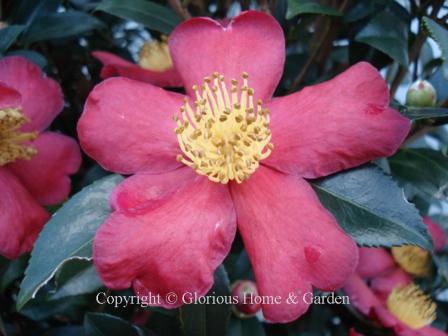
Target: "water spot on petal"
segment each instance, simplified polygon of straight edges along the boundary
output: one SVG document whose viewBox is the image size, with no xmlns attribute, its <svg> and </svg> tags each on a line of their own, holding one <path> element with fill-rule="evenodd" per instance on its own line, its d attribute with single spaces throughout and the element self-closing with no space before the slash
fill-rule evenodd
<svg viewBox="0 0 448 336">
<path fill-rule="evenodd" d="M 305 246 L 304 249 L 304 253 L 307 261 L 312 264 L 317 262 L 320 257 L 321 253 L 315 248 L 311 246 Z"/>
<path fill-rule="evenodd" d="M 376 115 L 381 114 L 384 110 L 384 106 L 383 106 L 376 104 L 367 104 L 367 106 L 365 112 L 368 114 L 372 115 Z"/>
</svg>

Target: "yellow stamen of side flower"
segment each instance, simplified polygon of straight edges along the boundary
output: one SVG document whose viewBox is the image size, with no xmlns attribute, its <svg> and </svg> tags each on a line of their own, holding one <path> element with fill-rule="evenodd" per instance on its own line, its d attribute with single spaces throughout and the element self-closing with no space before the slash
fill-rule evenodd
<svg viewBox="0 0 448 336">
<path fill-rule="evenodd" d="M 2 166 L 20 159 L 29 159 L 37 153 L 36 149 L 26 144 L 28 142 L 35 139 L 37 136 L 37 132 L 21 132 L 20 127 L 29 120 L 21 113 L 20 108 L 5 108 L 0 110 L 0 166 Z"/>
<path fill-rule="evenodd" d="M 405 245 L 407 246 L 393 247 L 391 250 L 393 256 L 395 260 L 400 266 L 404 270 L 410 274 L 417 276 L 424 276 L 429 275 L 431 258 L 429 252 L 417 246 Z"/>
<path fill-rule="evenodd" d="M 198 174 L 207 176 L 211 181 L 225 184 L 232 180 L 240 183 L 249 177 L 258 167 L 260 161 L 268 157 L 274 148 L 271 139 L 269 110 L 262 107 L 261 99 L 254 103 L 254 90 L 248 87 L 248 73 L 242 73 L 242 81 L 241 86 L 235 78 L 230 81 L 231 87 L 228 91 L 223 75 L 215 72 L 212 78 L 206 77 L 200 89 L 197 85 L 192 86 L 196 99 L 192 108 L 187 98 L 180 110 L 180 114 L 174 116 L 177 126 L 175 130 L 183 155 L 178 155 L 177 159 L 181 162 L 195 170 Z"/>
<path fill-rule="evenodd" d="M 436 318 L 436 304 L 417 286 L 413 283 L 406 285 L 400 285 L 394 288 L 389 295 L 387 301 L 387 306 L 390 312 L 398 319 L 412 329 L 419 329 L 432 323 Z"/>
<path fill-rule="evenodd" d="M 160 41 L 154 40 L 150 42 L 145 43 L 140 51 L 139 58 L 138 62 L 139 66 L 145 69 L 157 72 L 162 72 L 172 67 L 173 65 L 168 46 L 166 36 Z"/>
</svg>

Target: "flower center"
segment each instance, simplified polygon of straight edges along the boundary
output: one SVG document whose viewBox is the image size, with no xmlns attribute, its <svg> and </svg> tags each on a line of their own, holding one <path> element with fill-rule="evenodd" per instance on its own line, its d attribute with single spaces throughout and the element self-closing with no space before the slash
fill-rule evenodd
<svg viewBox="0 0 448 336">
<path fill-rule="evenodd" d="M 430 324 L 436 319 L 436 304 L 413 283 L 406 286 L 402 285 L 395 287 L 389 295 L 387 301 L 387 306 L 390 312 L 403 323 L 413 329 L 418 329 Z"/>
<path fill-rule="evenodd" d="M 259 162 L 269 156 L 273 148 L 269 126 L 269 110 L 262 107 L 262 101 L 258 100 L 254 108 L 254 90 L 248 87 L 248 73 L 242 73 L 242 83 L 241 87 L 236 79 L 232 79 L 230 93 L 226 87 L 224 76 L 214 72 L 213 80 L 209 77 L 204 78 L 203 86 L 199 89 L 198 85 L 192 86 L 196 96 L 193 109 L 190 105 L 188 97 L 180 110 L 180 116 L 175 115 L 174 119 L 177 124 L 176 132 L 179 144 L 183 154 L 176 157 L 179 161 L 192 168 L 199 174 L 207 176 L 211 181 L 225 184 L 232 180 L 240 183 L 249 177 L 259 167 Z"/>
<path fill-rule="evenodd" d="M 166 37 L 159 41 L 155 40 L 144 44 L 140 52 L 139 57 L 138 63 L 140 67 L 153 71 L 158 72 L 162 72 L 172 67 L 173 65 L 172 60 L 170 55 Z"/>
<path fill-rule="evenodd" d="M 424 276 L 428 274 L 430 269 L 430 256 L 429 252 L 419 247 L 415 246 L 401 246 L 399 247 L 393 247 L 391 250 L 395 261 L 399 264 L 402 269 L 411 274 L 418 276 Z"/>
<path fill-rule="evenodd" d="M 0 166 L 2 166 L 15 161 L 18 159 L 29 159 L 37 153 L 36 149 L 26 144 L 29 141 L 34 140 L 37 136 L 37 132 L 29 132 L 27 133 L 19 131 L 20 127 L 29 120 L 21 113 L 20 108 L 6 108 L 4 109 L 0 109 Z"/>
</svg>

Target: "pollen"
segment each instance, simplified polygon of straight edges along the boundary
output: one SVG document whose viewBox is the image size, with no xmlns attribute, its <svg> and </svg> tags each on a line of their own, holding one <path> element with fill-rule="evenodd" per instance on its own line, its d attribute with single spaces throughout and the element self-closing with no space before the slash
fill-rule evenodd
<svg viewBox="0 0 448 336">
<path fill-rule="evenodd" d="M 157 72 L 162 72 L 169 69 L 173 66 L 172 59 L 170 55 L 166 36 L 161 38 L 163 39 L 160 41 L 155 40 L 144 44 L 140 52 L 138 62 L 139 66 L 145 69 Z"/>
<path fill-rule="evenodd" d="M 216 72 L 210 77 L 205 77 L 202 86 L 194 85 L 193 90 L 196 98 L 193 104 L 186 98 L 180 112 L 173 117 L 177 125 L 175 132 L 182 152 L 176 159 L 195 170 L 198 174 L 206 176 L 212 181 L 225 184 L 233 180 L 240 183 L 248 178 L 258 167 L 260 161 L 268 157 L 273 149 L 271 138 L 269 110 L 264 108 L 261 100 L 254 102 L 254 90 L 248 86 L 248 73 L 242 73 L 240 82 L 233 78 L 229 91 L 223 75 Z"/>
<path fill-rule="evenodd" d="M 387 300 L 387 306 L 390 312 L 398 319 L 412 329 L 419 329 L 432 323 L 436 318 L 436 304 L 417 286 L 413 283 L 406 285 L 399 285 L 392 290 Z"/>
<path fill-rule="evenodd" d="M 21 132 L 20 127 L 29 120 L 21 112 L 19 108 L 6 108 L 4 109 L 0 109 L 0 166 L 2 166 L 20 159 L 31 159 L 37 152 L 37 150 L 31 146 L 27 144 L 29 141 L 34 140 L 37 136 L 37 132 Z"/>
<path fill-rule="evenodd" d="M 394 259 L 399 265 L 402 269 L 410 274 L 421 277 L 429 274 L 430 268 L 430 260 L 431 260 L 429 252 L 417 246 L 402 246 L 398 247 L 393 247 L 391 251 Z"/>
</svg>

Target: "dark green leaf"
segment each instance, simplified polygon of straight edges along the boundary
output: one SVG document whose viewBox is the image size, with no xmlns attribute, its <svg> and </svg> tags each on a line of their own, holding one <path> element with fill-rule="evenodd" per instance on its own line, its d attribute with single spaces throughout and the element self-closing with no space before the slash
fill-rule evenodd
<svg viewBox="0 0 448 336">
<path fill-rule="evenodd" d="M 448 157 L 437 151 L 423 148 L 413 149 L 401 149 L 399 152 L 389 159 L 391 171 L 395 175 L 401 180 L 410 183 L 426 194 L 433 197 L 440 198 L 447 193 L 448 183 Z"/>
<path fill-rule="evenodd" d="M 25 28 L 25 26 L 21 25 L 11 25 L 4 28 L 0 29 L 0 53 L 4 52 L 10 47 L 12 43 L 14 43 L 20 34 Z"/>
<path fill-rule="evenodd" d="M 385 175 L 379 168 L 369 165 L 350 170 L 322 179 L 311 182 L 320 199 L 325 207 L 332 212 L 341 226 L 358 244 L 368 246 L 383 246 L 388 247 L 405 244 L 415 244 L 427 249 L 431 248 L 430 240 L 425 226 L 416 208 L 405 199 L 403 191 L 390 177 Z"/>
<path fill-rule="evenodd" d="M 188 304 L 183 306 L 180 310 L 180 316 L 183 330 L 187 336 L 225 336 L 229 321 L 231 310 L 231 305 L 225 303 L 219 304 Z M 215 271 L 214 278 L 214 285 L 207 295 L 210 297 L 230 297 L 229 279 L 223 266 L 221 266 Z"/>
<path fill-rule="evenodd" d="M 20 2 L 17 6 L 13 8 L 13 17 L 12 22 L 18 22 L 27 26 L 35 19 L 49 14 L 56 11 L 61 4 L 61 0 L 42 0 L 38 1 L 28 0 L 15 1 Z"/>
<path fill-rule="evenodd" d="M 0 282 L 0 292 L 4 291 L 9 285 L 23 275 L 27 264 L 28 259 L 28 255 L 24 254 L 20 258 L 10 261 L 4 271 L 1 275 Z"/>
<path fill-rule="evenodd" d="M 147 334 L 143 330 L 131 324 L 127 321 L 115 316 L 109 314 L 93 313 L 87 313 L 84 319 L 84 330 L 86 336 L 116 336 L 129 335 L 142 336 Z"/>
<path fill-rule="evenodd" d="M 51 299 L 59 299 L 65 297 L 85 294 L 94 292 L 103 286 L 101 281 L 99 278 L 94 266 L 90 262 L 82 260 L 72 260 L 65 264 L 57 278 L 57 290 L 51 297 Z"/>
<path fill-rule="evenodd" d="M 425 16 L 422 21 L 423 26 L 425 29 L 428 35 L 432 37 L 436 41 L 440 48 L 442 52 L 442 57 L 444 61 L 443 66 L 444 74 L 445 78 L 448 78 L 448 31 L 431 19 Z"/>
<path fill-rule="evenodd" d="M 23 35 L 21 40 L 26 43 L 30 43 L 38 41 L 69 37 L 83 34 L 94 29 L 99 29 L 104 27 L 103 23 L 94 17 L 86 13 L 78 11 L 66 11 L 68 12 L 53 13 L 43 17 L 37 18 Z"/>
<path fill-rule="evenodd" d="M 87 187 L 67 201 L 59 211 L 53 215 L 40 234 L 34 246 L 29 264 L 22 282 L 17 301 L 17 309 L 20 310 L 29 300 L 35 296 L 38 290 L 52 278 L 57 270 L 68 260 L 79 259 L 91 259 L 91 245 L 95 232 L 111 212 L 108 199 L 112 190 L 123 178 L 117 175 L 112 175 L 102 179 Z"/>
<path fill-rule="evenodd" d="M 118 0 L 103 0 L 96 9 L 115 15 L 122 18 L 138 22 L 151 29 L 161 32 L 168 35 L 180 21 L 179 17 L 170 9 L 150 1 L 140 0 L 130 0 L 126 1 Z"/>
<path fill-rule="evenodd" d="M 260 323 L 256 317 L 252 317 L 247 319 L 232 319 L 229 327 L 229 331 L 227 336 L 250 336 L 254 335 L 261 336 L 265 336 L 266 334 L 263 327 L 261 321 Z"/>
<path fill-rule="evenodd" d="M 297 15 L 302 14 L 318 14 L 334 16 L 340 16 L 342 15 L 337 9 L 330 7 L 322 5 L 312 0 L 288 0 L 288 7 L 286 15 L 286 19 L 290 19 Z"/>
<path fill-rule="evenodd" d="M 404 22 L 400 21 L 391 13 L 384 11 L 375 16 L 355 37 L 356 41 L 370 45 L 372 47 L 377 49 L 391 57 L 391 58 L 405 67 L 408 63 L 407 40 L 408 42 L 407 27 Z"/>
</svg>

